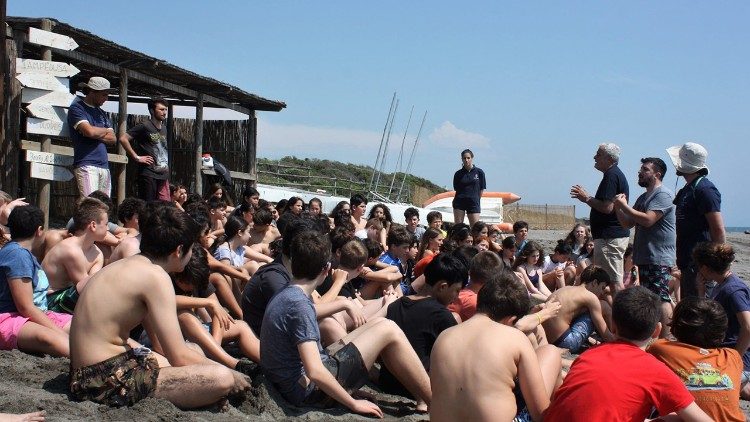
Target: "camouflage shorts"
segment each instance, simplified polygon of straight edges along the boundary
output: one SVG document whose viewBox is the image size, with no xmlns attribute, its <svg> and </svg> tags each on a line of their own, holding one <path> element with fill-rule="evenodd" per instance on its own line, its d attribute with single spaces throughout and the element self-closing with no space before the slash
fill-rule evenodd
<svg viewBox="0 0 750 422">
<path fill-rule="evenodd" d="M 671 267 L 667 266 L 653 265 L 640 265 L 638 268 L 639 277 L 641 285 L 647 288 L 659 296 L 662 302 L 666 302 L 668 303 L 672 301 L 669 291 L 669 283 L 672 277 L 671 274 Z"/>
<path fill-rule="evenodd" d="M 149 348 L 140 348 L 135 350 L 131 349 L 104 361 L 96 364 L 70 371 L 70 389 L 73 396 L 79 400 L 88 400 L 115 407 L 129 406 L 149 396 L 154 392 L 159 372 L 158 362 L 151 356 Z"/>
<path fill-rule="evenodd" d="M 73 314 L 79 295 L 75 285 L 70 287 L 47 294 L 48 310 L 55 312 Z"/>
</svg>

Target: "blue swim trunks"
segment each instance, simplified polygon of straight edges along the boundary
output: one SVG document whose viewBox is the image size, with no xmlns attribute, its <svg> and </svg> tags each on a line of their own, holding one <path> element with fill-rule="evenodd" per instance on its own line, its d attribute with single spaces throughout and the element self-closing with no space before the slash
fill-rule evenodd
<svg viewBox="0 0 750 422">
<path fill-rule="evenodd" d="M 572 353 L 578 354 L 586 343 L 590 335 L 594 332 L 595 328 L 589 313 L 588 312 L 579 316 L 572 321 L 570 328 L 563 333 L 553 344 L 558 347 L 567 349 Z"/>
</svg>

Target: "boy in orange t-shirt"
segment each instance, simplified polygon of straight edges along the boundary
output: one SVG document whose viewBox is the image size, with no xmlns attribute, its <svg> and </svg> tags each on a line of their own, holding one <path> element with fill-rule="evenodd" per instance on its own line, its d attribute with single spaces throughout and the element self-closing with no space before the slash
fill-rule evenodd
<svg viewBox="0 0 750 422">
<path fill-rule="evenodd" d="M 665 364 L 680 377 L 690 393 L 694 396 L 696 404 L 716 421 L 745 421 L 745 417 L 739 406 L 741 373 L 743 368 L 743 363 L 740 355 L 735 349 L 720 347 L 727 329 L 728 320 L 725 311 L 718 302 L 706 298 L 689 297 L 682 300 L 675 309 L 672 318 L 672 333 L 679 341 L 658 340 L 646 350 Z"/>
<path fill-rule="evenodd" d="M 476 312 L 477 300 L 477 294 L 487 280 L 491 278 L 493 274 L 499 273 L 502 269 L 503 263 L 496 253 L 486 251 L 478 253 L 471 261 L 469 272 L 470 282 L 468 286 L 460 291 L 458 296 L 455 301 L 448 305 L 448 309 L 455 315 L 459 316 L 461 321 L 465 321 L 472 317 Z"/>
</svg>

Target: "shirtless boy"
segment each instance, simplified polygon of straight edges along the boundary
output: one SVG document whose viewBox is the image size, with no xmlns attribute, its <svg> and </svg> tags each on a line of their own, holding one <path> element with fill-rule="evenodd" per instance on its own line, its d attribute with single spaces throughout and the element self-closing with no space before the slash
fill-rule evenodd
<svg viewBox="0 0 750 422">
<path fill-rule="evenodd" d="M 379 417 L 383 416 L 381 409 L 371 401 L 354 399 L 351 394 L 367 382 L 369 370 L 379 357 L 416 398 L 420 398 L 429 405 L 431 401 L 430 381 L 416 354 L 401 330 L 392 322 L 382 318 L 377 318 L 361 326 L 326 350 L 322 349 L 316 313 L 310 297 L 315 288 L 322 282 L 330 270 L 331 246 L 327 236 L 311 231 L 299 234 L 291 243 L 291 261 L 292 283 L 279 292 L 271 301 L 266 310 L 261 331 L 261 366 L 268 379 L 278 390 L 285 399 L 297 406 L 331 407 L 337 402 L 358 413 Z"/>
<path fill-rule="evenodd" d="M 595 329 L 605 341 L 610 341 L 615 338 L 608 328 L 602 310 L 603 302 L 602 300 L 610 283 L 610 279 L 607 273 L 600 267 L 592 265 L 586 268 L 581 275 L 581 284 L 576 286 L 568 286 L 558 289 L 550 295 L 548 301 L 560 301 L 561 307 L 558 314 L 543 323 L 547 338 L 560 348 L 568 349 L 572 353 L 579 353 Z"/>
<path fill-rule="evenodd" d="M 279 239 L 281 235 L 278 229 L 273 224 L 273 218 L 271 212 L 264 208 L 262 208 L 257 210 L 253 216 L 253 227 L 248 245 L 264 244 L 268 245 L 275 240 Z"/>
<path fill-rule="evenodd" d="M 129 197 L 124 200 L 118 207 L 118 220 L 122 223 L 124 227 L 132 231 L 129 236 L 121 240 L 119 244 L 114 249 L 109 258 L 108 263 L 137 254 L 140 246 L 139 216 L 144 212 L 146 202 L 139 198 Z"/>
<path fill-rule="evenodd" d="M 559 352 L 552 346 L 541 347 L 535 351 L 525 335 L 512 325 L 528 312 L 530 303 L 527 292 L 509 271 L 504 271 L 488 280 L 479 292 L 477 300 L 477 313 L 467 321 L 444 331 L 434 344 L 431 356 L 431 376 L 433 399 L 429 419 L 434 422 L 447 421 L 509 421 L 517 417 L 520 421 L 541 420 L 559 376 L 561 364 Z M 520 388 L 526 408 L 518 408 L 513 390 Z M 483 359 L 472 359 L 461 353 L 457 353 L 458 348 L 470 351 Z"/>
<path fill-rule="evenodd" d="M 191 246 L 198 237 L 198 228 L 187 214 L 173 207 L 155 203 L 149 205 L 141 221 L 142 232 L 141 253 L 109 265 L 90 279 L 78 302 L 70 336 L 70 389 L 74 397 L 114 406 L 130 405 L 148 396 L 166 399 L 181 408 L 193 408 L 211 405 L 231 393 L 247 389 L 250 385 L 244 375 L 211 361 L 187 347 L 180 330 L 177 318 L 175 293 L 168 273 L 182 271 L 191 257 Z M 129 339 L 129 332 L 139 324 L 143 324 L 149 334 L 156 334 L 167 359 L 151 352 Z"/>
<path fill-rule="evenodd" d="M 102 202 L 89 196 L 80 200 L 73 216 L 73 223 L 72 236 L 61 241 L 51 249 L 42 262 L 42 266 L 47 274 L 50 284 L 47 297 L 49 309 L 56 312 L 63 312 L 73 314 L 76 303 L 90 277 L 101 269 L 104 263 L 103 253 L 95 243 L 103 240 L 107 233 L 108 221 L 108 207 Z"/>
</svg>

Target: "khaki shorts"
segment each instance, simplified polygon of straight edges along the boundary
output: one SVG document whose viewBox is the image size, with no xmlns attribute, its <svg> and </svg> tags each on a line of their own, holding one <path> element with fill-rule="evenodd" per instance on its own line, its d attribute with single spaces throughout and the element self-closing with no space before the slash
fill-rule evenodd
<svg viewBox="0 0 750 422">
<path fill-rule="evenodd" d="M 593 264 L 599 266 L 605 270 L 613 282 L 623 283 L 624 254 L 629 242 L 628 236 L 622 238 L 604 239 L 595 239 L 594 243 Z"/>
</svg>

